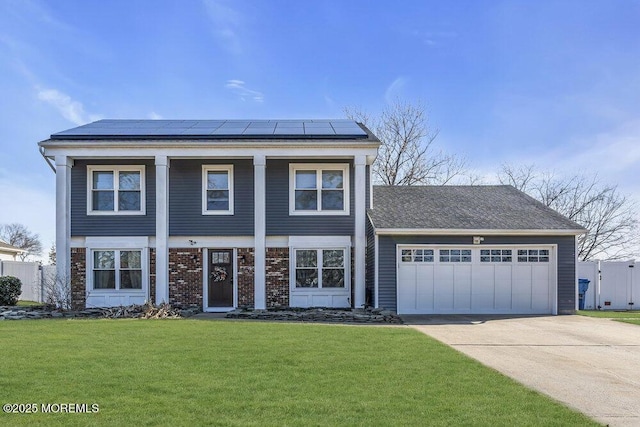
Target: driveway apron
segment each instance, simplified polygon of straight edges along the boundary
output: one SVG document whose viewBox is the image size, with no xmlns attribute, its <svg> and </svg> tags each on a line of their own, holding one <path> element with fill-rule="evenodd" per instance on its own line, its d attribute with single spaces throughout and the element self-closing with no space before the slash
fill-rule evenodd
<svg viewBox="0 0 640 427">
<path fill-rule="evenodd" d="M 562 316 L 503 318 L 476 316 L 402 316 L 405 323 L 527 386 L 537 390 L 603 423 L 613 426 L 640 426 L 640 326 L 602 319 L 579 316 Z"/>
</svg>

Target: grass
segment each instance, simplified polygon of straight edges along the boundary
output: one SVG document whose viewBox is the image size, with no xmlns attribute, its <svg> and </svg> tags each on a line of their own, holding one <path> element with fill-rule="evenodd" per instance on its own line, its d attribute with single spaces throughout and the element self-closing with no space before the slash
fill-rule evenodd
<svg viewBox="0 0 640 427">
<path fill-rule="evenodd" d="M 98 403 L 100 412 L 92 414 L 0 414 L 0 425 L 227 425 L 232 426 L 307 425 L 472 425 L 575 426 L 596 425 L 593 421 L 534 391 L 530 390 L 419 332 L 406 328 L 188 320 L 49 320 L 45 321 L 0 321 L 0 403 Z"/>
<path fill-rule="evenodd" d="M 23 307 L 41 306 L 44 304 L 35 301 L 23 300 L 18 300 L 16 304 L 16 306 Z"/>
<path fill-rule="evenodd" d="M 577 314 L 589 317 L 603 318 L 620 319 L 640 319 L 640 310 L 630 311 L 623 311 L 601 310 L 579 310 Z"/>
<path fill-rule="evenodd" d="M 619 311 L 597 310 L 599 311 L 591 310 L 582 310 L 577 312 L 577 314 L 590 317 L 603 318 L 608 318 L 617 321 L 631 324 L 640 325 L 640 311 Z"/>
</svg>

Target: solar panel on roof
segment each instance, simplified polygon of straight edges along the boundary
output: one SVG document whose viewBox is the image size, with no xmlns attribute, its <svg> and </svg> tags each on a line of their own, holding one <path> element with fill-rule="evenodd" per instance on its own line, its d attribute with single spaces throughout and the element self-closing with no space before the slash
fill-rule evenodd
<svg viewBox="0 0 640 427">
<path fill-rule="evenodd" d="M 253 137 L 262 136 L 271 138 L 300 136 L 306 138 L 313 137 L 362 138 L 367 137 L 367 133 L 357 124 L 353 121 L 344 119 L 278 120 L 131 120 L 104 119 L 99 121 L 57 133 L 52 135 L 53 139 L 109 138 L 125 138 L 129 137 L 142 138 L 148 136 L 156 138 L 161 137 L 173 138 L 178 137 L 215 137 Z"/>
<path fill-rule="evenodd" d="M 217 129 L 211 132 L 211 135 L 243 135 L 245 131 L 245 127 L 226 127 L 222 126 Z"/>
<path fill-rule="evenodd" d="M 301 122 L 278 122 L 276 127 L 279 128 L 303 128 L 303 123 Z"/>
</svg>

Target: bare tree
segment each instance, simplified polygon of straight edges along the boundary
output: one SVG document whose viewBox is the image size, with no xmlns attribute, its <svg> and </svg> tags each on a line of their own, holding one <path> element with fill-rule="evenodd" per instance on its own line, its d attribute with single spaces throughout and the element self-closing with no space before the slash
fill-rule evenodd
<svg viewBox="0 0 640 427">
<path fill-rule="evenodd" d="M 589 232 L 578 239 L 578 256 L 580 260 L 603 258 L 612 260 L 627 258 L 635 256 L 634 249 L 639 237 L 638 232 L 637 207 L 633 201 L 620 193 L 616 186 L 601 184 L 596 175 L 591 176 L 577 175 L 566 177 L 558 176 L 549 172 L 537 172 L 534 165 L 512 166 L 504 163 L 498 177 L 500 183 L 512 185 L 586 228 Z"/>
<path fill-rule="evenodd" d="M 52 245 L 49 251 L 48 255 L 49 265 L 56 265 L 56 248 L 55 243 L 52 243 Z"/>
<path fill-rule="evenodd" d="M 41 254 L 43 249 L 42 245 L 39 239 L 39 235 L 29 231 L 27 227 L 21 224 L 15 223 L 0 226 L 0 239 L 13 246 L 25 250 L 25 252 L 18 255 L 23 262 L 30 256 L 37 256 Z"/>
<path fill-rule="evenodd" d="M 44 295 L 44 299 L 47 304 L 56 307 L 56 308 L 66 310 L 72 308 L 71 280 L 68 276 L 62 277 L 58 276 L 53 269 L 48 269 L 44 275 L 43 273 L 43 279 L 42 286 Z"/>
<path fill-rule="evenodd" d="M 466 164 L 465 160 L 455 155 L 434 151 L 433 143 L 440 131 L 431 127 L 424 107 L 421 103 L 413 104 L 406 102 L 397 101 L 386 107 L 378 118 L 374 118 L 369 114 L 356 108 L 345 108 L 345 113 L 348 118 L 365 124 L 382 142 L 376 161 L 373 166 L 374 182 L 386 185 L 404 185 L 427 184 L 445 185 L 463 174 Z"/>
</svg>

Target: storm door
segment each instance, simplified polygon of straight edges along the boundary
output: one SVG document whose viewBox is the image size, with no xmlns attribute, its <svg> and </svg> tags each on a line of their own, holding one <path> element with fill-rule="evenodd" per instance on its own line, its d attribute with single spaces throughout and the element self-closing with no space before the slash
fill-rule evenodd
<svg viewBox="0 0 640 427">
<path fill-rule="evenodd" d="M 233 249 L 213 249 L 209 251 L 209 269 L 208 292 L 208 307 L 233 307 Z"/>
</svg>

